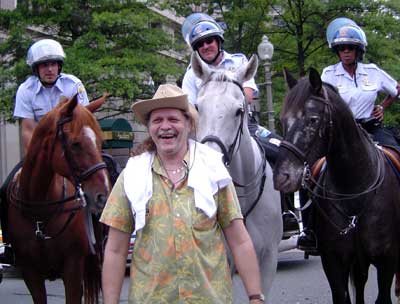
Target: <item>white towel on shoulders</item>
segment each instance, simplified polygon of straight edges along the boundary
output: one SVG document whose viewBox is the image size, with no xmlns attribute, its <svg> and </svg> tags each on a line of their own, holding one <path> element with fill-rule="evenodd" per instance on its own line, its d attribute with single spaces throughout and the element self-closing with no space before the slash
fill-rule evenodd
<svg viewBox="0 0 400 304">
<path fill-rule="evenodd" d="M 188 167 L 189 168 L 188 185 L 194 190 L 195 206 L 201 210 L 209 217 L 215 216 L 217 209 L 213 196 L 218 190 L 224 188 L 231 182 L 231 178 L 222 161 L 222 154 L 202 144 L 189 139 L 189 153 L 190 159 Z M 144 154 L 129 158 L 124 173 L 124 190 L 130 202 L 132 211 L 135 218 L 135 231 L 143 228 L 145 224 L 146 206 L 153 193 L 152 165 L 154 160 L 154 152 L 145 152 Z"/>
</svg>

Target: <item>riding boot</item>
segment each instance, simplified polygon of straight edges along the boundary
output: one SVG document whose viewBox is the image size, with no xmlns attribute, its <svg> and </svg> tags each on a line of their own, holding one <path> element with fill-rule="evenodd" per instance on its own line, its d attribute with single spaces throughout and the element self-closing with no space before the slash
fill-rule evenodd
<svg viewBox="0 0 400 304">
<path fill-rule="evenodd" d="M 283 239 L 287 239 L 294 235 L 296 235 L 300 233 L 300 231 L 299 222 L 297 217 L 293 211 L 289 210 L 289 206 L 294 204 L 289 204 L 290 200 L 289 194 L 286 194 L 282 192 L 280 192 L 281 198 L 282 217 L 283 225 Z"/>
<path fill-rule="evenodd" d="M 317 238 L 314 231 L 314 209 L 312 205 L 302 211 L 303 230 L 298 238 L 297 243 L 297 248 L 304 251 L 308 254 L 314 255 L 318 255 L 318 247 Z M 300 206 L 303 208 L 306 204 L 308 200 L 308 196 L 306 190 L 300 190 L 299 192 L 300 202 Z"/>
<path fill-rule="evenodd" d="M 300 235 L 297 240 L 297 248 L 308 253 L 309 254 L 314 255 L 318 255 L 318 248 L 317 239 L 315 234 L 313 230 L 309 229 L 304 229 Z"/>
<path fill-rule="evenodd" d="M 4 245 L 4 252 L 2 253 L 0 253 L 0 264 L 16 265 L 15 264 L 15 257 L 14 252 L 11 246 L 7 245 Z"/>
<path fill-rule="evenodd" d="M 106 164 L 110 180 L 112 186 L 114 185 L 121 171 L 121 169 L 118 163 L 114 160 L 112 156 L 104 152 L 102 152 L 102 156 L 103 160 Z"/>
<path fill-rule="evenodd" d="M 22 167 L 23 163 L 22 159 L 11 171 L 5 180 L 3 184 L 0 189 L 0 214 L 1 234 L 2 238 L 1 239 L 2 244 L 0 244 L 0 263 L 14 265 L 15 263 L 14 253 L 13 250 L 9 244 L 8 214 L 7 191 L 8 186 L 18 170 Z M 3 245 L 4 247 L 4 252 L 1 251 Z"/>
</svg>

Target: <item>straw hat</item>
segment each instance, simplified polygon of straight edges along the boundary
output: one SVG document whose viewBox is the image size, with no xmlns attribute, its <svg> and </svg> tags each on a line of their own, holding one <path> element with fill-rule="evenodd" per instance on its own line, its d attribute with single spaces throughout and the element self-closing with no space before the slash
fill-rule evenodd
<svg viewBox="0 0 400 304">
<path fill-rule="evenodd" d="M 143 125 L 147 125 L 147 121 L 150 113 L 154 110 L 164 108 L 173 108 L 182 110 L 188 113 L 189 109 L 189 104 L 187 96 L 180 88 L 175 85 L 169 84 L 164 84 L 159 86 L 155 94 L 152 99 L 142 100 L 135 102 L 132 106 L 132 110 L 137 120 Z"/>
</svg>

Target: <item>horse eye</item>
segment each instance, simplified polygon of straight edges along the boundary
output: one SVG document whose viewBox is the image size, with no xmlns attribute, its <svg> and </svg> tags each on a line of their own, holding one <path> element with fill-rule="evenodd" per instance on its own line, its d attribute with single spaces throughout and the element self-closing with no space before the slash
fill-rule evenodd
<svg viewBox="0 0 400 304">
<path fill-rule="evenodd" d="M 312 124 L 317 124 L 319 121 L 319 117 L 317 116 L 312 116 L 309 118 L 309 122 Z"/>
<path fill-rule="evenodd" d="M 71 145 L 71 149 L 77 151 L 81 150 L 81 146 L 80 142 L 72 142 Z"/>
</svg>

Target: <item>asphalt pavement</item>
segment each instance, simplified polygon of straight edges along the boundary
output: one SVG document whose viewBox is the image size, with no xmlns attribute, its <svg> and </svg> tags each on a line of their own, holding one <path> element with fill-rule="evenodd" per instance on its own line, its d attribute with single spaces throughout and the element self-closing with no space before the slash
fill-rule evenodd
<svg viewBox="0 0 400 304">
<path fill-rule="evenodd" d="M 271 291 L 269 297 L 269 304 L 328 304 L 332 303 L 331 294 L 328 283 L 323 272 L 319 257 L 310 256 L 308 260 L 304 258 L 303 252 L 298 250 L 291 250 L 280 253 L 277 274 Z M 5 271 L 5 276 L 0 286 L 0 304 L 22 304 L 33 303 L 28 291 L 18 272 L 13 269 L 9 269 Z M 47 282 L 46 285 L 48 292 L 48 304 L 60 304 L 65 303 L 63 285 L 61 280 L 57 280 L 52 282 Z M 374 303 L 377 295 L 376 272 L 373 266 L 371 267 L 369 277 L 365 291 L 366 303 Z M 127 299 L 129 282 L 129 275 L 125 279 L 120 303 L 127 303 Z M 393 304 L 398 303 L 396 299 L 392 287 L 392 298 Z"/>
</svg>

